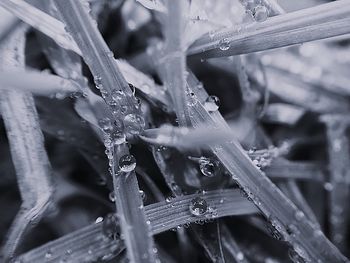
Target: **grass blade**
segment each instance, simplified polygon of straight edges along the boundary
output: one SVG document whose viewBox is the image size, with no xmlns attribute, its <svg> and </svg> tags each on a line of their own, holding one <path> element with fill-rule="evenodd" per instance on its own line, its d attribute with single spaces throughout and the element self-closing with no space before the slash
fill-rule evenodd
<svg viewBox="0 0 350 263">
<path fill-rule="evenodd" d="M 128 84 L 122 75 L 113 57 L 113 53 L 109 49 L 93 21 L 85 9 L 80 2 L 72 1 L 55 1 L 57 8 L 78 45 L 83 54 L 83 58 L 89 67 L 94 77 L 96 85 L 100 89 L 102 96 L 111 109 L 119 111 L 114 117 L 118 121 L 126 114 L 138 112 L 138 107 Z M 134 262 L 154 262 L 153 242 L 146 219 L 135 173 L 133 171 L 129 174 L 120 171 L 119 164 L 119 157 L 129 154 L 128 148 L 126 144 L 121 144 L 110 149 L 113 153 L 112 166 L 112 170 L 114 185 L 115 202 L 118 212 L 121 228 L 125 238 L 125 242 L 129 259 Z M 121 100 L 115 101 L 112 94 L 120 89 Z M 126 106 L 128 112 L 120 112 L 123 106 Z"/>
<path fill-rule="evenodd" d="M 22 201 L 22 205 L 11 226 L 8 233 L 7 239 L 2 252 L 6 260 L 13 256 L 16 251 L 26 232 L 35 224 L 39 222 L 50 203 L 53 190 L 51 175 L 51 168 L 45 148 L 43 135 L 40 128 L 38 117 L 33 98 L 31 94 L 27 92 L 21 92 L 10 90 L 5 90 L 0 97 L 0 109 L 5 125 L 10 146 L 12 159 L 15 166 L 18 183 Z M 24 52 L 25 34 L 26 30 L 23 26 L 16 29 L 1 47 L 0 52 L 2 55 L 1 69 L 8 68 L 19 69 L 23 70 L 24 66 Z"/>
<path fill-rule="evenodd" d="M 328 166 L 329 176 L 329 182 L 331 186 L 328 199 L 329 215 L 330 237 L 333 242 L 340 250 L 344 251 L 347 246 L 346 236 L 347 224 L 349 216 L 346 205 L 350 195 L 349 186 L 349 182 L 348 161 L 350 157 L 349 141 L 346 134 L 346 131 L 350 123 L 348 117 L 345 115 L 326 115 L 322 117 L 322 121 L 325 122 L 327 130 L 328 146 L 328 156 L 329 162 Z"/>
<path fill-rule="evenodd" d="M 114 240 L 106 238 L 103 233 L 103 222 L 91 225 L 34 249 L 20 256 L 16 259 L 24 263 L 29 262 L 40 262 L 44 260 L 47 262 L 60 262 L 64 257 L 67 263 L 74 262 L 92 262 L 98 258 L 111 253 L 111 249 L 116 255 L 124 246 L 120 239 Z M 196 222 L 207 219 L 207 216 L 199 217 L 193 216 L 189 210 L 189 203 L 199 194 L 194 194 L 175 198 L 170 202 L 165 201 L 149 205 L 145 207 L 147 217 L 150 222 L 153 235 L 178 227 L 179 226 Z M 238 190 L 227 189 L 220 191 L 209 191 L 203 196 L 209 205 L 216 208 L 216 218 L 235 215 L 244 215 L 256 213 L 257 209 L 253 205 L 243 198 Z M 67 258 L 66 247 L 69 246 L 71 251 L 70 257 Z M 53 252 L 50 258 L 44 257 L 49 250 Z"/>
<path fill-rule="evenodd" d="M 55 40 L 57 44 L 64 48 L 69 49 L 77 53 L 78 54 L 82 54 L 74 41 L 69 34 L 65 31 L 64 24 L 60 21 L 54 18 L 31 5 L 22 0 L 5 0 L 0 2 L 0 6 L 4 8 L 31 26 Z"/>
<path fill-rule="evenodd" d="M 173 10 L 167 13 L 165 20 L 164 32 L 165 38 L 165 45 L 164 47 L 165 57 L 161 59 L 164 61 L 164 67 L 165 85 L 167 86 L 173 102 L 180 126 L 187 126 L 189 122 L 188 119 L 188 114 L 186 111 L 186 98 L 187 94 L 186 89 L 186 83 L 185 74 L 186 68 L 185 45 L 183 38 L 185 24 L 186 0 L 181 0 L 177 1 L 167 0 L 166 5 L 167 10 Z"/>
<path fill-rule="evenodd" d="M 214 36 L 205 36 L 195 42 L 190 48 L 188 54 L 190 55 L 199 54 L 206 57 L 212 57 L 229 56 L 260 51 L 287 46 L 330 37 L 337 36 L 349 33 L 349 26 L 350 22 L 347 16 L 350 10 L 350 3 L 344 0 L 334 2 L 290 13 L 269 18 L 267 21 L 248 25 L 244 28 L 240 27 L 234 30 L 228 30 L 216 33 Z M 229 48 L 224 48 L 220 49 L 220 42 L 223 38 L 228 44 Z"/>
</svg>

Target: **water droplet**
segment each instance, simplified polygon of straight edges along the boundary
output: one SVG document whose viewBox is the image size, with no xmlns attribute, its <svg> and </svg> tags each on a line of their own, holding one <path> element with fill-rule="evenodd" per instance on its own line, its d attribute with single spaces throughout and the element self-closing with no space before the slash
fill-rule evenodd
<svg viewBox="0 0 350 263">
<path fill-rule="evenodd" d="M 238 261 L 242 261 L 244 258 L 244 254 L 242 252 L 238 252 L 236 256 L 236 258 Z"/>
<path fill-rule="evenodd" d="M 268 9 L 264 6 L 263 5 L 259 5 L 255 7 L 253 13 L 254 19 L 258 22 L 262 22 L 267 20 L 269 13 Z"/>
<path fill-rule="evenodd" d="M 50 250 L 48 250 L 45 255 L 46 260 L 47 259 L 50 259 L 52 256 L 52 251 Z"/>
<path fill-rule="evenodd" d="M 109 199 L 111 202 L 115 202 L 115 196 L 114 191 L 111 191 L 109 194 Z"/>
<path fill-rule="evenodd" d="M 120 131 L 114 131 L 111 135 L 111 140 L 114 145 L 119 145 L 125 142 L 126 141 L 126 137 L 124 133 Z"/>
<path fill-rule="evenodd" d="M 334 188 L 332 183 L 328 182 L 324 184 L 324 187 L 326 191 L 332 191 L 333 189 Z"/>
<path fill-rule="evenodd" d="M 98 123 L 101 128 L 104 132 L 108 133 L 112 132 L 113 128 L 113 126 L 111 120 L 107 117 L 105 118 L 103 118 L 98 121 Z"/>
<path fill-rule="evenodd" d="M 143 83 L 141 86 L 141 88 L 140 88 L 143 93 L 148 94 L 151 92 L 151 88 L 150 87 L 147 83 Z"/>
<path fill-rule="evenodd" d="M 223 51 L 228 50 L 230 47 L 230 43 L 228 39 L 226 38 L 224 38 L 220 40 L 219 43 L 219 49 Z"/>
<path fill-rule="evenodd" d="M 129 154 L 122 156 L 119 160 L 119 167 L 121 171 L 126 172 L 130 172 L 134 170 L 136 166 L 136 160 L 134 156 Z"/>
<path fill-rule="evenodd" d="M 218 169 L 218 163 L 215 161 L 210 160 L 210 159 L 205 157 L 201 157 L 199 161 L 199 166 L 201 171 L 204 176 L 209 177 L 213 177 L 216 173 Z"/>
<path fill-rule="evenodd" d="M 139 193 L 143 201 L 144 200 L 146 199 L 146 195 L 144 191 L 143 190 L 139 190 Z"/>
<path fill-rule="evenodd" d="M 95 223 L 99 223 L 103 221 L 103 217 L 98 217 L 97 219 L 96 217 Z"/>
<path fill-rule="evenodd" d="M 197 198 L 192 199 L 189 206 L 189 209 L 192 215 L 197 216 L 201 216 L 205 214 L 208 210 L 208 206 L 207 202 L 203 199 L 199 197 L 195 197 Z"/>
<path fill-rule="evenodd" d="M 213 95 L 210 96 L 209 95 L 204 104 L 204 108 L 208 111 L 211 112 L 216 111 L 218 110 L 220 105 L 220 101 L 218 97 Z"/>
<path fill-rule="evenodd" d="M 112 214 L 108 214 L 103 221 L 102 229 L 102 233 L 107 237 L 111 239 L 117 239 L 120 235 L 120 229 L 118 221 L 116 215 L 111 213 Z"/>
<path fill-rule="evenodd" d="M 295 219 L 299 221 L 299 220 L 303 219 L 305 215 L 304 214 L 302 211 L 298 210 L 295 214 Z"/>
<path fill-rule="evenodd" d="M 95 76 L 94 79 L 95 84 L 98 89 L 100 89 L 102 86 L 102 80 L 100 76 Z"/>
<path fill-rule="evenodd" d="M 136 135 L 142 132 L 145 126 L 145 122 L 143 117 L 137 114 L 129 114 L 124 117 L 124 127 L 125 131 L 127 134 Z"/>
<path fill-rule="evenodd" d="M 113 90 L 111 95 L 113 100 L 117 102 L 122 101 L 124 99 L 125 95 L 123 91 L 121 90 Z"/>
</svg>

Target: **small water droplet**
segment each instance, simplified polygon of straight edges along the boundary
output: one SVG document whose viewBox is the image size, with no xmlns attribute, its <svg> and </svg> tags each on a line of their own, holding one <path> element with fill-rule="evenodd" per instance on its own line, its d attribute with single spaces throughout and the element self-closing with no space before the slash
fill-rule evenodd
<svg viewBox="0 0 350 263">
<path fill-rule="evenodd" d="M 305 215 L 304 214 L 302 211 L 298 210 L 295 214 L 295 219 L 299 221 L 304 218 Z"/>
<path fill-rule="evenodd" d="M 218 97 L 213 95 L 210 96 L 209 95 L 204 104 L 204 108 L 208 111 L 211 112 L 216 111 L 218 110 L 220 105 L 220 101 Z"/>
<path fill-rule="evenodd" d="M 242 252 L 238 252 L 236 256 L 236 258 L 239 262 L 240 261 L 244 260 L 244 254 Z"/>
<path fill-rule="evenodd" d="M 45 255 L 45 259 L 50 259 L 52 256 L 52 251 L 50 250 L 48 250 Z"/>
<path fill-rule="evenodd" d="M 144 200 L 146 199 L 146 195 L 144 191 L 143 190 L 139 190 L 139 193 L 143 201 Z"/>
<path fill-rule="evenodd" d="M 113 126 L 111 120 L 107 117 L 105 118 L 103 118 L 98 121 L 98 123 L 101 128 L 104 132 L 108 133 L 112 132 L 113 128 Z"/>
<path fill-rule="evenodd" d="M 192 215 L 197 216 L 201 216 L 205 214 L 208 210 L 208 206 L 207 202 L 203 198 L 197 197 L 193 199 L 192 199 L 189 206 L 189 209 Z"/>
<path fill-rule="evenodd" d="M 219 49 L 223 51 L 228 50 L 230 47 L 230 43 L 228 39 L 226 38 L 224 38 L 220 40 L 219 43 Z"/>
<path fill-rule="evenodd" d="M 125 98 L 125 94 L 124 94 L 123 90 L 113 90 L 111 95 L 113 100 L 117 102 L 121 101 Z"/>
<path fill-rule="evenodd" d="M 114 191 L 111 191 L 109 194 L 109 199 L 111 202 L 115 202 L 115 196 Z"/>
<path fill-rule="evenodd" d="M 119 167 L 121 171 L 125 172 L 129 172 L 133 171 L 136 167 L 136 160 L 134 156 L 129 154 L 122 156 L 119 160 Z"/>
<path fill-rule="evenodd" d="M 124 128 L 126 133 L 128 134 L 135 135 L 140 134 L 143 130 L 145 126 L 145 122 L 143 117 L 137 114 L 129 114 L 124 117 Z"/>
<path fill-rule="evenodd" d="M 126 141 L 126 137 L 124 133 L 120 131 L 114 131 L 111 135 L 111 140 L 114 145 L 119 145 L 125 142 Z"/>
<path fill-rule="evenodd" d="M 259 5 L 255 7 L 253 13 L 254 18 L 257 22 L 261 22 L 266 21 L 269 15 L 269 13 L 268 9 L 264 6 L 263 5 Z"/>
<path fill-rule="evenodd" d="M 332 183 L 328 182 L 324 184 L 324 187 L 326 191 L 332 191 L 333 189 L 334 188 Z"/>
<path fill-rule="evenodd" d="M 103 221 L 103 217 L 98 217 L 97 219 L 96 217 L 95 223 L 99 223 Z"/>
</svg>

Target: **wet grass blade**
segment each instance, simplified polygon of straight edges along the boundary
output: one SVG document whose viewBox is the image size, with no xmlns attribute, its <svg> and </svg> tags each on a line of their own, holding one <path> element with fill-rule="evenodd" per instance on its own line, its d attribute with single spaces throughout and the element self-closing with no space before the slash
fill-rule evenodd
<svg viewBox="0 0 350 263">
<path fill-rule="evenodd" d="M 45 148 L 43 135 L 40 128 L 38 117 L 33 98 L 31 93 L 11 90 L 2 91 L 0 98 L 0 111 L 5 124 L 7 134 L 10 145 L 12 159 L 15 166 L 18 184 L 21 196 L 22 202 L 20 209 L 13 222 L 9 230 L 6 242 L 2 252 L 6 260 L 14 255 L 19 244 L 28 230 L 41 219 L 51 201 L 53 189 L 51 174 L 52 174 L 50 163 Z M 23 26 L 16 29 L 1 47 L 0 52 L 2 55 L 2 62 L 0 66 L 1 70 L 10 68 L 23 70 L 24 66 L 24 54 L 25 34 L 26 30 Z"/>
<path fill-rule="evenodd" d="M 79 92 L 80 88 L 79 84 L 74 81 L 65 79 L 54 75 L 42 72 L 32 71 L 26 71 L 22 69 L 15 70 L 9 71 L 4 71 L 0 73 L 0 89 L 5 90 L 15 90 L 25 92 L 29 92 L 39 96 L 54 96 L 58 93 L 63 95 L 61 96 L 68 96 L 75 92 Z"/>
<path fill-rule="evenodd" d="M 326 124 L 328 144 L 328 158 L 329 184 L 331 185 L 328 200 L 329 216 L 330 238 L 341 251 L 345 251 L 347 246 L 346 235 L 345 235 L 348 225 L 349 214 L 347 210 L 347 204 L 350 195 L 349 186 L 349 163 L 348 161 L 350 157 L 349 140 L 347 136 L 346 131 L 350 124 L 350 120 L 347 115 L 338 114 L 340 115 L 329 114 L 331 115 L 325 115 L 321 117 L 322 121 Z"/>
<path fill-rule="evenodd" d="M 244 152 L 240 145 L 233 139 L 228 143 L 210 147 L 214 153 L 230 173 L 233 179 L 237 181 L 273 226 L 282 234 L 286 241 L 290 243 L 298 254 L 302 257 L 313 261 L 322 260 L 326 261 L 331 259 L 335 262 L 343 262 L 347 260 L 334 246 L 305 216 L 299 217 L 300 212 L 291 201 L 287 199 L 279 189 L 265 176 L 261 173 Z M 200 103 L 196 103 L 191 110 L 192 117 L 192 122 L 195 127 L 203 123 L 211 123 L 212 126 L 227 128 L 227 124 L 209 114 Z M 287 228 L 292 225 L 298 229 L 297 233 L 288 233 Z"/>
<path fill-rule="evenodd" d="M 350 20 L 347 15 L 350 10 L 350 3 L 344 0 L 334 2 L 286 14 L 273 17 L 264 22 L 250 24 L 246 26 L 240 26 L 232 31 L 232 29 L 216 33 L 215 35 L 208 35 L 196 41 L 190 48 L 188 54 L 190 55 L 199 54 L 203 57 L 216 57 L 237 55 L 277 48 L 340 35 L 350 33 L 349 28 Z M 223 48 L 221 43 L 224 39 L 227 47 Z"/>
<path fill-rule="evenodd" d="M 187 99 L 185 71 L 186 73 L 186 59 L 184 37 L 185 21 L 186 5 L 186 1 L 182 0 L 177 1 L 167 0 L 166 5 L 167 10 L 173 10 L 168 12 L 165 18 L 164 29 L 165 40 L 164 47 L 164 56 L 162 60 L 164 64 L 164 77 L 165 84 L 171 96 L 175 110 L 180 126 L 188 126 L 189 122 L 186 104 Z"/>
<path fill-rule="evenodd" d="M 131 90 L 128 84 L 122 75 L 111 52 L 97 28 L 97 26 L 87 12 L 86 8 L 79 2 L 73 1 L 55 1 L 57 8 L 83 54 L 83 58 L 89 67 L 94 77 L 95 82 L 107 104 L 114 109 L 120 110 L 122 106 L 127 106 L 129 111 L 133 112 L 137 112 L 137 107 Z M 119 158 L 124 155 L 129 154 L 128 146 L 125 143 L 110 150 L 113 152 L 112 168 L 115 202 L 120 222 L 121 228 L 125 238 L 125 242 L 129 259 L 134 262 L 154 262 L 153 242 L 145 216 L 141 197 L 140 197 L 137 179 L 134 170 L 129 174 L 120 171 L 119 164 Z M 114 100 L 112 96 L 113 92 L 118 92 L 119 89 L 123 92 L 122 100 L 118 101 L 117 105 L 112 104 Z M 124 115 L 120 113 L 115 115 L 117 122 Z"/>
<path fill-rule="evenodd" d="M 108 239 L 103 233 L 103 220 L 101 223 L 93 224 L 32 250 L 17 258 L 23 263 L 30 262 L 40 262 L 45 259 L 48 262 L 59 262 L 64 258 L 67 263 L 74 262 L 92 262 L 97 259 L 112 253 L 117 254 L 124 248 L 124 244 L 119 240 Z M 188 224 L 207 219 L 206 215 L 199 217 L 192 215 L 189 210 L 190 202 L 199 194 L 193 194 L 174 198 L 169 202 L 164 201 L 146 206 L 145 209 L 153 234 L 157 234 L 182 225 Z M 204 198 L 209 205 L 216 209 L 216 218 L 227 216 L 241 215 L 245 215 L 257 213 L 259 211 L 252 204 L 243 198 L 238 190 L 228 190 L 209 191 L 200 197 Z M 71 254 L 67 258 L 67 247 L 71 249 Z M 51 257 L 45 257 L 46 253 L 52 251 Z"/>
<path fill-rule="evenodd" d="M 5 0 L 0 2 L 0 6 L 4 8 L 31 26 L 55 40 L 57 44 L 64 48 L 69 49 L 77 53 L 78 54 L 82 54 L 74 41 L 69 34 L 65 31 L 64 24 L 60 21 L 45 13 L 31 5 L 22 0 Z"/>
</svg>

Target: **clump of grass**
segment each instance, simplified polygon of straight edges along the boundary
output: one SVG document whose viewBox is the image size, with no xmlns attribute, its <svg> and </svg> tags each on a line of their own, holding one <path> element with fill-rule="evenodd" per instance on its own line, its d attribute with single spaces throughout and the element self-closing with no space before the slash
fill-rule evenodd
<svg viewBox="0 0 350 263">
<path fill-rule="evenodd" d="M 348 171 L 349 164 L 348 129 L 349 93 L 347 76 L 349 61 L 344 55 L 348 51 L 349 17 L 349 1 L 341 0 L 291 12 L 285 11 L 282 4 L 272 0 L 239 1 L 221 0 L 216 2 L 195 0 L 133 1 L 54 0 L 46 1 L 3 0 L 0 4 L 5 20 L 1 22 L 0 52 L 2 56 L 0 78 L 0 107 L 4 130 L 4 157 L 9 151 L 5 148 L 8 142 L 15 174 L 11 174 L 11 161 L 4 159 L 0 164 L 12 175 L 3 178 L 2 188 L 16 189 L 16 183 L 10 178 L 16 178 L 22 204 L 13 221 L 13 212 L 5 215 L 6 222 L 12 222 L 8 231 L 0 229 L 7 237 L 3 239 L 2 257 L 5 262 L 229 262 L 347 262 L 348 251 L 347 234 L 349 220 L 346 205 L 349 198 Z M 16 197 L 4 194 L 4 198 L 12 207 L 16 207 Z M 302 43 L 326 38 L 330 40 L 295 46 Z"/>
</svg>

